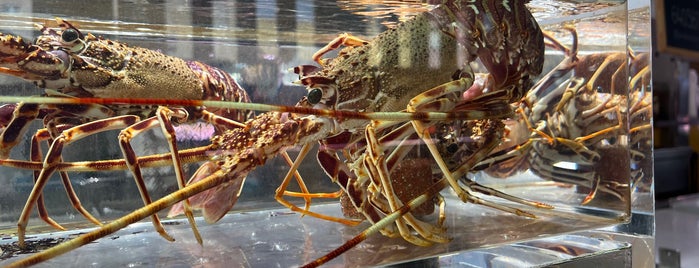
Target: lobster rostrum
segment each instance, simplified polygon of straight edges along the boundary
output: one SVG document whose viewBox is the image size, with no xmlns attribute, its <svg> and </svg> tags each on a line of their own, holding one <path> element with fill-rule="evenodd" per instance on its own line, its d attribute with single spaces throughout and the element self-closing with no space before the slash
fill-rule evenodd
<svg viewBox="0 0 699 268">
<path fill-rule="evenodd" d="M 46 89 L 44 96 L 72 98 L 99 97 L 103 98 L 126 97 L 149 99 L 216 100 L 249 102 L 249 96 L 226 72 L 196 61 L 187 61 L 151 50 L 132 46 L 83 33 L 68 21 L 57 18 L 55 24 L 37 25 L 42 33 L 33 44 L 25 42 L 21 37 L 4 34 L 0 35 L 0 72 L 34 82 L 38 87 Z M 47 216 L 41 197 L 41 190 L 61 162 L 61 153 L 63 146 L 91 134 L 112 129 L 122 129 L 118 139 L 128 166 L 133 174 L 145 203 L 151 203 L 143 181 L 138 160 L 130 144 L 131 138 L 146 130 L 160 126 L 168 141 L 179 184 L 182 188 L 185 183 L 172 122 L 182 122 L 202 120 L 212 123 L 219 133 L 226 129 L 234 128 L 251 116 L 251 111 L 200 107 L 168 107 L 153 105 L 101 105 L 97 104 L 67 105 L 20 103 L 15 105 L 12 119 L 4 123 L 4 130 L 0 138 L 0 156 L 6 159 L 9 153 L 26 131 L 29 121 L 42 118 L 48 133 L 38 134 L 33 137 L 30 159 L 34 161 L 44 161 L 44 167 L 35 174 L 36 184 L 28 200 L 18 223 L 19 229 L 18 233 L 20 245 L 24 243 L 24 232 L 31 209 L 38 202 L 40 216 L 49 224 L 60 229 L 64 228 Z M 88 219 L 97 224 L 101 223 L 83 209 L 73 191 L 66 173 L 60 172 L 72 204 Z M 39 140 L 48 140 L 52 144 L 44 160 L 38 147 Z M 153 215 L 153 222 L 160 234 L 172 241 L 160 224 L 157 215 Z M 193 221 L 191 210 L 187 204 L 187 215 Z"/>
</svg>

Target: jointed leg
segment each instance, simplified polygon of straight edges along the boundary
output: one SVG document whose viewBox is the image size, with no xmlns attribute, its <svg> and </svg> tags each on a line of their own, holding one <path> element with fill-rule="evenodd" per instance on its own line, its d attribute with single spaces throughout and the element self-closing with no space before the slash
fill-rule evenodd
<svg viewBox="0 0 699 268">
<path fill-rule="evenodd" d="M 77 210 L 87 219 L 97 225 L 102 225 L 100 221 L 90 214 L 82 205 L 78 197 L 73 188 L 67 173 L 64 171 L 60 171 L 60 175 L 65 189 L 71 204 Z M 32 136 L 30 150 L 30 161 L 42 162 L 44 158 L 40 146 L 40 142 L 46 140 L 53 141 L 50 137 L 49 132 L 46 128 L 37 131 L 35 135 Z M 37 201 L 37 207 L 40 218 L 53 227 L 61 230 L 65 230 L 62 226 L 49 217 L 44 202 L 43 195 L 40 195 Z M 34 170 L 34 181 L 37 181 L 41 170 Z M 68 126 L 62 125 L 57 128 L 58 131 L 63 131 L 69 128 Z"/>
<path fill-rule="evenodd" d="M 301 149 L 296 159 L 292 164 L 289 170 L 285 176 L 282 182 L 275 192 L 275 199 L 281 204 L 294 211 L 310 216 L 322 219 L 341 223 L 347 225 L 353 226 L 359 224 L 361 221 L 352 220 L 334 217 L 309 211 L 308 209 L 302 209 L 283 198 L 289 183 L 294 175 L 297 174 L 297 170 L 304 158 L 305 158 L 312 147 L 312 144 L 306 144 Z M 293 194 L 295 196 L 307 198 L 314 196 L 311 194 L 305 195 L 303 194 Z M 302 190 L 306 187 L 302 186 Z"/>
<path fill-rule="evenodd" d="M 53 141 L 43 163 L 43 167 L 29 196 L 18 221 L 18 238 L 20 247 L 24 247 L 25 232 L 29 216 L 32 208 L 37 201 L 43 189 L 51 175 L 57 170 L 58 165 L 61 161 L 61 155 L 63 146 L 69 144 L 74 141 L 96 133 L 108 130 L 121 129 L 132 125 L 140 119 L 136 116 L 120 116 L 103 120 L 99 120 L 88 123 L 66 130 Z M 164 237 L 170 237 L 165 234 Z"/>
<path fill-rule="evenodd" d="M 389 207 L 389 212 L 394 211 L 403 206 L 403 202 L 398 197 L 393 187 L 393 183 L 390 176 L 390 172 L 387 163 L 387 157 L 384 153 L 383 147 L 377 138 L 374 126 L 371 124 L 366 128 L 367 144 L 367 155 L 365 159 L 365 164 L 370 171 L 369 173 L 373 181 L 379 181 L 380 189 L 381 192 L 388 202 Z M 405 240 L 417 245 L 427 246 L 431 244 L 431 241 L 443 243 L 449 241 L 444 235 L 444 230 L 435 225 L 429 224 L 416 219 L 411 213 L 407 213 L 395 221 L 401 235 Z M 413 235 L 408 225 L 409 225 L 421 236 L 428 240 L 426 240 Z M 427 178 L 415 178 L 415 180 L 425 179 L 432 180 L 431 176 Z"/>
<path fill-rule="evenodd" d="M 311 200 L 313 198 L 319 198 L 323 197 L 330 198 L 337 198 L 341 195 L 339 191 L 334 193 L 329 194 L 323 193 L 318 193 L 310 194 L 306 186 L 304 181 L 296 169 L 294 172 L 294 176 L 301 190 L 301 193 L 286 191 L 284 191 L 284 195 L 290 196 L 303 197 L 305 201 L 305 209 L 306 211 L 310 210 Z M 292 167 L 294 161 L 290 157 L 286 151 L 281 154 L 287 164 Z"/>
<path fill-rule="evenodd" d="M 20 141 L 19 138 L 23 136 L 26 132 L 30 122 L 37 119 L 39 115 L 39 104 L 18 103 L 15 107 L 10 122 L 5 127 L 0 136 L 0 158 L 7 159 L 12 149 Z"/>
<path fill-rule="evenodd" d="M 134 124 L 122 130 L 119 135 L 119 143 L 127 165 L 132 173 L 136 184 L 145 205 L 150 204 L 152 201 L 148 193 L 137 157 L 130 143 L 132 138 L 147 130 L 160 126 L 170 148 L 171 158 L 172 159 L 179 188 L 183 188 L 186 182 L 183 176 L 182 166 L 176 144 L 176 139 L 174 135 L 174 129 L 170 120 L 172 116 L 182 119 L 186 119 L 187 115 L 183 110 L 178 110 L 174 111 L 162 106 L 157 109 L 155 117 L 149 118 Z M 192 211 L 189 205 L 189 201 L 185 199 L 185 214 L 192 226 L 195 237 L 200 244 L 203 243 L 196 226 L 194 220 Z M 153 223 L 156 229 L 162 236 L 168 240 L 175 240 L 166 234 L 157 215 L 152 216 Z"/>
<path fill-rule="evenodd" d="M 368 42 L 366 41 L 351 35 L 347 33 L 343 33 L 331 41 L 325 46 L 316 52 L 312 57 L 313 60 L 322 66 L 326 64 L 321 58 L 324 54 L 337 49 L 342 45 L 351 47 L 360 46 L 367 44 Z"/>
<path fill-rule="evenodd" d="M 464 175 L 470 170 L 463 170 L 463 165 L 454 173 L 451 171 L 441 156 L 440 153 L 428 131 L 429 127 L 424 122 L 415 120 L 412 123 L 418 136 L 422 139 L 434 158 L 450 185 L 462 201 L 480 204 L 519 215 L 528 216 L 534 216 L 521 210 L 483 200 L 471 194 L 473 190 L 468 184 L 466 189 L 461 186 L 453 175 L 461 172 L 460 176 Z M 449 102 L 439 102 L 440 99 L 447 99 L 453 91 L 457 96 L 461 96 L 460 92 L 470 87 L 471 83 L 468 79 L 460 79 L 434 88 L 423 93 L 413 98 L 410 102 L 407 109 L 408 112 L 422 111 L 436 109 L 450 109 L 442 103 L 448 104 Z M 490 188 L 484 188 L 477 187 L 478 191 L 487 194 L 491 194 L 498 197 L 537 207 L 551 208 L 548 205 L 537 202 L 532 202 L 508 195 Z M 476 154 L 481 159 L 486 157 L 499 142 L 501 133 L 496 133 L 497 138 L 486 135 L 483 137 L 489 139 L 489 143 L 480 148 Z M 432 103 L 439 103 L 441 106 L 436 106 Z M 484 115 L 479 118 L 489 118 Z M 473 164 L 465 166 L 471 168 Z M 472 111 L 477 114 L 480 111 Z M 502 118 L 508 114 L 503 114 Z M 455 83 L 460 81 L 464 83 Z"/>
</svg>

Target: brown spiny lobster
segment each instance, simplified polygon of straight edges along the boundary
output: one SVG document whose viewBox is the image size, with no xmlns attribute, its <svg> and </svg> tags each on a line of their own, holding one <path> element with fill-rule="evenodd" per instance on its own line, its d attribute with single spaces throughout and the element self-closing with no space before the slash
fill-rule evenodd
<svg viewBox="0 0 699 268">
<path fill-rule="evenodd" d="M 249 102 L 248 94 L 224 71 L 196 61 L 187 61 L 152 50 L 130 46 L 84 33 L 67 21 L 57 18 L 54 27 L 50 27 L 50 22 L 45 25 L 37 25 L 42 33 L 33 45 L 16 36 L 0 34 L 0 73 L 22 78 L 34 82 L 38 87 L 46 89 L 45 96 L 72 98 L 97 97 L 120 97 L 127 96 L 150 99 L 219 100 Z M 130 140 L 143 131 L 160 126 L 168 141 L 180 188 L 185 184 L 172 121 L 183 122 L 201 119 L 213 124 L 219 132 L 235 127 L 252 115 L 250 111 L 223 109 L 202 106 L 183 108 L 149 105 L 108 105 L 88 104 L 73 106 L 46 104 L 20 103 L 14 106 L 13 118 L 4 124 L 4 130 L 0 136 L 0 155 L 4 160 L 26 131 L 29 121 L 42 119 L 47 132 L 43 131 L 32 137 L 31 160 L 44 162 L 40 173 L 35 173 L 35 186 L 27 201 L 18 223 L 19 244 L 23 247 L 25 230 L 32 207 L 37 203 L 41 218 L 55 228 L 64 229 L 48 216 L 41 199 L 41 191 L 61 160 L 61 153 L 64 146 L 89 135 L 107 130 L 120 129 L 119 142 L 126 162 L 133 175 L 145 204 L 152 202 L 142 178 L 139 162 L 130 144 Z M 102 224 L 82 207 L 65 172 L 60 173 L 73 206 L 88 219 L 97 224 Z M 160 234 L 168 240 L 173 240 L 164 230 L 157 216 L 153 215 L 153 223 Z M 44 160 L 37 144 L 42 140 L 50 140 L 49 151 Z M 187 203 L 186 213 L 193 224 L 192 213 Z"/>
</svg>

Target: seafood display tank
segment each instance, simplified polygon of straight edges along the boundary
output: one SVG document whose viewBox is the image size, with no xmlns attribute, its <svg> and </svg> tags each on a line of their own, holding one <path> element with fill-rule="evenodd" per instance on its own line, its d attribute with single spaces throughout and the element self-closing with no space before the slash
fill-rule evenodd
<svg viewBox="0 0 699 268">
<path fill-rule="evenodd" d="M 416 112 L 444 112 L 452 118 L 389 119 L 363 113 L 333 112 L 311 116 L 287 107 L 293 114 L 271 114 L 269 106 L 254 106 L 256 118 L 222 102 L 217 114 L 240 114 L 239 126 L 209 124 L 194 117 L 203 113 L 196 102 L 186 107 L 191 120 L 172 119 L 177 149 L 197 155 L 182 158 L 183 179 L 200 178 L 252 166 L 246 177 L 226 182 L 221 202 L 231 202 L 242 184 L 240 195 L 229 213 L 205 218 L 198 209 L 193 212 L 204 245 L 199 245 L 185 216 L 167 217 L 169 208 L 158 212 L 166 233 L 176 240 L 167 242 L 155 229 L 149 217 L 38 265 L 51 266 L 184 266 L 286 267 L 307 264 L 327 254 L 420 195 L 424 203 L 326 264 L 333 267 L 380 266 L 406 263 L 429 266 L 542 266 L 575 262 L 644 267 L 653 266 L 654 217 L 650 48 L 650 9 L 648 1 L 524 1 L 543 33 L 526 28 L 533 25 L 518 8 L 474 10 L 483 18 L 501 16 L 496 24 L 466 25 L 458 20 L 473 8 L 457 0 L 438 7 L 431 1 L 292 0 L 220 1 L 109 1 L 87 4 L 80 1 L 37 0 L 0 2 L 0 101 L 21 98 L 0 103 L 0 265 L 6 265 L 99 228 L 82 214 L 90 214 L 105 225 L 145 205 L 119 144 L 123 126 L 88 134 L 66 144 L 49 166 L 50 142 L 71 126 L 90 131 L 95 120 L 117 118 L 115 113 L 154 116 L 156 109 L 137 103 L 52 104 L 41 100 L 78 97 L 117 98 L 123 102 L 146 98 L 126 90 L 122 93 L 100 84 L 94 94 L 84 81 L 157 81 L 146 87 L 161 96 L 197 95 L 209 100 L 226 100 L 200 81 L 225 81 L 226 75 L 201 66 L 213 66 L 230 75 L 228 94 L 244 89 L 252 103 L 322 108 L 356 112 L 410 112 L 413 106 L 390 107 L 386 96 L 406 102 L 417 95 L 396 94 L 387 88 L 457 88 L 460 81 L 470 81 L 456 93 L 426 94 Z M 179 189 L 168 139 L 158 125 L 134 136 L 130 143 L 142 166 L 143 185 L 154 202 Z M 308 152 L 282 197 L 299 210 L 295 212 L 275 201 L 275 193 L 292 165 L 273 147 L 282 144 L 292 161 L 305 152 L 304 139 L 310 139 Z M 46 181 L 38 204 L 31 203 L 24 248 L 19 246 L 18 223 L 37 178 L 55 166 L 57 170 Z M 278 130 L 259 122 L 269 112 L 280 126 L 303 117 L 315 124 L 335 124 L 321 137 L 308 135 L 299 128 Z M 110 40 L 101 46 L 143 47 L 118 55 L 90 45 L 98 42 L 91 35 Z M 26 132 L 13 126 L 23 115 L 17 107 L 37 107 Z M 466 40 L 498 40 L 505 50 L 462 43 Z M 397 71 L 367 71 L 389 60 L 395 54 Z M 44 207 L 50 217 L 67 230 L 58 230 L 40 218 L 37 207 Z M 67 196 L 67 181 L 85 212 L 81 214 Z M 197 69 L 196 89 L 188 88 L 185 73 Z M 168 104 L 165 97 L 152 101 L 179 112 L 185 103 Z M 309 193 L 327 193 L 324 197 L 302 198 L 301 177 Z M 355 226 L 300 213 L 305 210 L 342 220 Z M 525 91 L 508 99 L 491 100 L 512 89 Z M 346 185 L 344 174 L 363 183 L 357 190 Z M 98 65 L 91 73 L 78 75 L 78 66 Z M 233 162 L 233 156 L 256 156 L 253 162 Z M 365 77 L 379 77 L 372 86 L 360 86 Z M 251 142 L 222 147 L 243 136 Z M 417 37 L 395 28 L 414 27 Z M 451 28 L 475 29 L 467 34 L 451 32 Z M 110 111 L 93 116 L 86 107 Z M 456 194 L 465 190 L 471 202 L 465 202 Z M 456 51 L 444 52 L 446 44 L 455 43 Z M 164 54 L 188 61 L 181 65 Z M 343 67 L 343 59 L 361 59 Z M 406 226 L 409 240 L 398 234 Z M 153 58 L 135 63 L 144 53 Z M 51 44 L 22 47 L 18 43 Z M 147 160 L 160 153 L 160 162 Z M 437 67 L 449 71 L 432 75 Z M 429 23 L 416 24 L 415 16 Z M 351 131 L 336 134 L 342 126 Z M 350 109 L 368 103 L 369 108 Z M 374 42 L 379 34 L 387 40 Z M 113 63 L 117 55 L 125 61 Z"/>
</svg>

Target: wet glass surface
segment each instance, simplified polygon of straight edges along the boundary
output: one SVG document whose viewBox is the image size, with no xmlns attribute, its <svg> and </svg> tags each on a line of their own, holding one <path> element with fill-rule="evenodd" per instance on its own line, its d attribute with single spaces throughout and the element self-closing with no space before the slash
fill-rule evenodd
<svg viewBox="0 0 699 268">
<path fill-rule="evenodd" d="M 561 97 L 532 97 L 537 108 L 526 109 L 534 127 L 547 123 L 541 130 L 544 134 L 573 141 L 586 147 L 567 146 L 562 142 L 552 144 L 542 136 L 532 135 L 523 123 L 512 125 L 511 139 L 521 143 L 533 137 L 530 149 L 523 149 L 522 165 L 495 164 L 497 169 L 473 171 L 468 178 L 511 195 L 553 205 L 555 210 L 535 209 L 480 194 L 485 199 L 532 212 L 541 217 L 533 220 L 462 202 L 452 196 L 451 190 L 445 190 L 448 234 L 453 241 L 425 248 L 415 246 L 399 238 L 387 239 L 377 234 L 334 263 L 357 266 L 387 264 L 452 252 L 613 225 L 630 221 L 632 210 L 652 213 L 652 165 L 650 131 L 649 77 L 642 67 L 647 66 L 649 15 L 645 8 L 628 11 L 626 2 L 531 1 L 528 6 L 543 29 L 567 48 L 573 48 L 574 37 L 566 27 L 576 29 L 578 54 L 582 61 L 580 70 L 565 73 L 541 91 L 554 95 L 562 87 L 571 87 L 573 79 L 584 79 L 595 91 L 590 95 L 579 94 L 563 110 L 555 109 Z M 46 23 L 59 16 L 73 23 L 82 31 L 189 60 L 196 60 L 222 69 L 238 81 L 256 103 L 293 105 L 308 92 L 305 88 L 293 83 L 299 77 L 289 69 L 304 64 L 314 64 L 312 54 L 343 32 L 369 39 L 431 8 L 425 1 L 297 1 L 133 1 L 104 3 L 100 6 L 79 1 L 19 1 L 0 4 L 0 32 L 31 40 L 39 34 L 33 23 Z M 349 227 L 307 216 L 299 220 L 298 214 L 288 214 L 274 201 L 273 194 L 289 168 L 283 159 L 276 156 L 250 174 L 233 211 L 252 211 L 225 217 L 223 222 L 202 228 L 206 247 L 199 247 L 189 233 L 187 225 L 165 226 L 178 242 L 168 243 L 153 232 L 150 224 L 140 225 L 144 233 L 120 236 L 78 254 L 84 256 L 112 250 L 140 252 L 134 245 L 162 247 L 163 258 L 135 256 L 127 261 L 139 266 L 235 262 L 248 266 L 276 265 L 287 266 L 302 264 L 323 255 L 368 226 Z M 123 168 L 117 171 L 77 171 L 68 173 L 84 208 L 101 220 L 109 222 L 143 205 L 130 173 Z M 33 185 L 31 170 L 0 165 L 0 202 L 2 237 L 11 242 L 19 214 Z M 64 162 L 123 159 L 117 139 L 118 131 L 107 131 L 67 145 L 62 154 Z M 47 183 L 44 193 L 47 209 L 55 220 L 71 228 L 93 227 L 69 203 L 59 177 L 55 174 Z M 154 200 L 178 189 L 172 166 L 166 163 L 161 167 L 144 169 L 145 184 Z M 315 147 L 298 170 L 312 192 L 333 192 L 339 190 L 315 160 Z M 215 129 L 204 122 L 176 125 L 178 147 L 182 149 L 208 145 Z M 142 156 L 169 152 L 164 137 L 159 131 L 149 131 L 133 139 L 136 154 Z M 20 79 L 1 75 L 0 86 L 1 95 L 35 96 L 43 93 L 42 89 Z M 540 81 L 566 58 L 561 49 L 548 46 L 546 50 L 543 73 L 533 81 Z M 27 160 L 31 134 L 42 125 L 38 119 L 14 148 L 8 159 Z M 597 118 L 579 122 L 571 118 L 593 108 L 574 106 L 584 98 L 594 98 Z M 314 199 L 313 204 L 331 202 L 316 209 L 341 216 L 335 199 Z M 30 233 L 52 231 L 34 212 L 30 218 Z M 427 161 L 434 177 L 441 176 L 435 162 L 425 156 L 422 146 L 414 159 Z M 187 178 L 197 170 L 200 161 L 183 165 Z M 474 63 L 475 72 L 487 72 L 480 63 Z M 439 142 L 460 133 L 447 131 Z M 620 64 L 630 53 L 632 66 Z M 512 149 L 512 145 L 497 148 L 502 154 Z M 557 116 L 569 121 L 562 123 L 548 119 Z M 288 151 L 293 157 L 300 149 L 293 146 Z M 421 187 L 400 186 L 418 193 Z M 414 168 L 403 172 L 411 175 L 420 172 Z M 435 212 L 425 221 L 435 223 Z M 291 182 L 291 191 L 298 191 L 296 184 Z M 386 145 L 387 152 L 399 146 Z M 436 202 L 427 202 L 437 212 Z M 628 85 L 626 77 L 638 82 Z M 301 205 L 303 200 L 288 198 Z M 386 249 L 400 249 L 391 254 Z M 323 57 L 336 57 L 334 52 Z"/>
<path fill-rule="evenodd" d="M 349 228 L 307 217 L 302 218 L 283 209 L 278 210 L 243 212 L 228 215 L 216 224 L 207 224 L 203 221 L 198 222 L 205 239 L 203 247 L 196 243 L 186 220 L 169 221 L 165 226 L 170 234 L 176 237 L 177 241 L 172 243 L 165 242 L 152 228 L 150 223 L 138 223 L 105 238 L 42 264 L 51 267 L 58 265 L 99 266 L 156 266 L 161 267 L 206 265 L 211 266 L 262 267 L 293 267 L 307 263 L 333 250 L 369 226 L 365 223 L 354 228 Z M 561 218 L 541 220 L 529 220 L 514 216 L 503 216 L 481 207 L 470 205 L 450 207 L 447 223 L 449 236 L 453 238 L 452 242 L 425 247 L 418 247 L 400 239 L 387 239 L 380 235 L 373 235 L 353 249 L 329 263 L 330 267 L 357 267 L 392 264 L 398 262 L 413 261 L 449 252 L 456 252 L 477 247 L 486 241 L 493 246 L 515 240 L 524 240 L 571 230 L 598 226 L 599 222 Z M 584 252 L 562 254 L 547 250 L 555 245 L 577 245 L 580 252 L 580 239 L 559 238 L 558 244 L 554 239 L 519 245 L 514 248 L 528 247 L 528 255 L 530 264 L 543 264 L 601 251 L 622 249 L 624 244 L 600 239 L 590 238 Z M 315 206 L 318 212 L 340 216 L 340 211 L 335 204 Z M 32 239 L 46 243 L 42 238 L 56 239 L 71 236 L 71 232 L 32 236 Z M 442 261 L 476 258 L 483 252 L 474 255 L 453 256 Z M 518 254 L 510 254 L 506 248 L 500 255 L 500 261 L 504 258 L 517 258 Z M 481 226 L 478 232 L 463 226 Z M 474 259 L 467 261 L 461 260 L 457 263 L 479 263 Z M 0 262 L 6 264 L 18 258 L 12 258 Z M 511 230 L 503 233 L 502 229 Z"/>
</svg>

